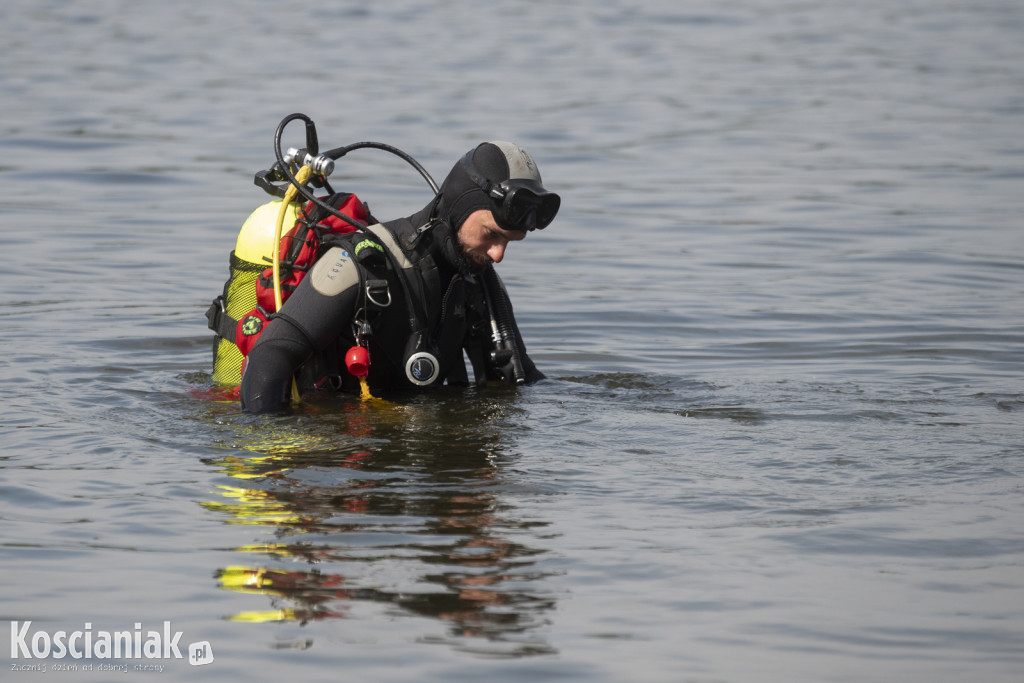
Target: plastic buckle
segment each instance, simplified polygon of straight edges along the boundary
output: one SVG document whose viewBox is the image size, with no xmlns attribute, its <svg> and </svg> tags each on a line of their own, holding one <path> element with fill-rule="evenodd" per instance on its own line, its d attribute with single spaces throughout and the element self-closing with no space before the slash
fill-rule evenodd
<svg viewBox="0 0 1024 683">
<path fill-rule="evenodd" d="M 215 331 L 218 331 L 220 320 L 222 315 L 226 314 L 226 308 L 223 295 L 220 295 L 214 299 L 206 312 L 205 316 L 208 320 L 208 328 Z"/>
</svg>

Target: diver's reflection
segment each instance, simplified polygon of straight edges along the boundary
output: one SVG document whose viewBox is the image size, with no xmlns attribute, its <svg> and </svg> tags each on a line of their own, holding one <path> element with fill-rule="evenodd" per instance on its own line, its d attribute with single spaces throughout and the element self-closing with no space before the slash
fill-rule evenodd
<svg viewBox="0 0 1024 683">
<path fill-rule="evenodd" d="M 507 401 L 480 402 L 461 398 L 372 409 L 357 401 L 322 411 L 316 418 L 277 423 L 277 435 L 259 429 L 263 443 L 247 445 L 250 452 L 259 449 L 264 455 L 226 458 L 215 463 L 238 482 L 221 488 L 224 500 L 204 504 L 227 515 L 229 523 L 273 528 L 274 541 L 244 545 L 237 550 L 290 560 L 303 559 L 312 567 L 299 570 L 257 564 L 220 568 L 216 574 L 222 588 L 268 596 L 271 608 L 234 615 L 235 620 L 313 620 L 344 617 L 355 601 L 377 601 L 399 606 L 408 613 L 440 619 L 449 624 L 448 636 L 456 646 L 487 650 L 487 642 L 507 656 L 553 652 L 533 633 L 556 602 L 539 591 L 538 551 L 521 543 L 522 531 L 547 523 L 517 520 L 503 499 L 500 463 L 509 457 L 500 449 L 510 407 Z M 352 441 L 351 447 L 324 449 L 325 431 Z M 382 586 L 380 576 L 403 576 L 400 586 Z M 463 638 L 482 639 L 478 644 L 467 643 Z"/>
</svg>

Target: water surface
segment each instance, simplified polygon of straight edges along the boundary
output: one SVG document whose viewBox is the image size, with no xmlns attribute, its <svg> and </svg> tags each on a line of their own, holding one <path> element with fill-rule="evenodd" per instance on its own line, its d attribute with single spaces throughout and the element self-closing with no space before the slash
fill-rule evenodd
<svg viewBox="0 0 1024 683">
<path fill-rule="evenodd" d="M 187 643 L 209 641 L 216 660 L 204 668 L 168 661 L 164 677 L 413 680 L 546 679 L 692 681 L 1016 680 L 1024 662 L 1022 339 L 1024 144 L 1024 9 L 1009 0 L 914 2 L 634 2 L 390 3 L 385 6 L 44 0 L 3 5 L 0 246 L 5 257 L 0 369 L 7 398 L 0 416 L 1 622 L 32 620 L 33 630 L 150 628 L 170 619 Z M 483 139 L 514 139 L 530 149 L 565 207 L 554 226 L 512 247 L 502 266 L 530 352 L 551 380 L 521 390 L 445 391 L 386 408 L 344 399 L 308 405 L 289 417 L 254 417 L 194 395 L 209 386 L 210 341 L 202 313 L 222 286 L 237 228 L 263 197 L 251 176 L 271 163 L 273 127 L 294 110 L 314 117 L 325 145 L 380 139 L 414 154 L 439 180 L 464 151 Z M 396 158 L 362 151 L 340 163 L 334 186 L 357 191 L 384 219 L 411 212 L 430 199 L 425 184 Z"/>
</svg>

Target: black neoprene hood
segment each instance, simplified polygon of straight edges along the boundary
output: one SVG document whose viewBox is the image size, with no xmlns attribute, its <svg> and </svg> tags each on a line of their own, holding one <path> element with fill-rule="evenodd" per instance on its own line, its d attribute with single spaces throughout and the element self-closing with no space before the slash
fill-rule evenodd
<svg viewBox="0 0 1024 683">
<path fill-rule="evenodd" d="M 507 230 L 518 230 L 533 229 L 505 222 L 501 198 L 488 194 L 481 185 L 500 185 L 507 181 L 527 187 L 534 193 L 545 195 L 553 199 L 556 212 L 558 204 L 558 197 L 544 189 L 539 171 L 531 156 L 522 148 L 510 142 L 495 141 L 482 143 L 472 150 L 461 160 L 455 164 L 441 187 L 442 205 L 446 210 L 448 222 L 457 230 L 471 213 L 480 209 L 492 211 L 500 227 Z"/>
</svg>

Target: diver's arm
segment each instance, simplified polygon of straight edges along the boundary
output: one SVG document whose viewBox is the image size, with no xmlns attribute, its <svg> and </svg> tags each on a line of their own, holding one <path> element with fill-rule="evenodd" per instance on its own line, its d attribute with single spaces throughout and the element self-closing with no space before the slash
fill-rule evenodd
<svg viewBox="0 0 1024 683">
<path fill-rule="evenodd" d="M 486 379 L 491 380 L 499 380 L 507 384 L 514 383 L 516 372 L 514 360 L 510 354 L 504 357 L 508 358 L 502 364 L 498 364 L 492 354 L 495 348 L 492 338 L 488 336 L 481 340 L 480 345 L 484 350 L 482 356 L 486 370 Z M 515 345 L 522 368 L 524 383 L 530 384 L 546 378 L 526 352 L 526 348 L 514 319 L 511 319 L 511 326 Z M 479 374 L 479 367 L 474 363 L 474 372 Z"/>
<path fill-rule="evenodd" d="M 525 383 L 532 383 L 546 378 L 526 352 L 526 347 L 516 321 L 513 307 L 504 283 L 492 267 L 483 272 L 482 283 L 487 297 L 491 315 L 491 324 L 498 326 L 503 336 L 511 332 L 512 340 L 520 362 Z M 509 383 L 515 375 L 514 361 L 510 359 L 504 366 L 491 368 L 505 381 Z"/>
<path fill-rule="evenodd" d="M 294 373 L 313 351 L 308 341 L 288 319 L 274 317 L 247 357 L 240 388 L 241 407 L 244 411 L 253 413 L 278 412 L 287 408 L 290 402 L 290 384 Z"/>
<path fill-rule="evenodd" d="M 516 321 L 513 315 L 511 321 L 511 325 L 514 335 L 515 344 L 518 350 L 525 378 L 525 383 L 529 384 L 547 378 L 539 369 L 527 353 L 525 344 L 523 340 Z"/>
<path fill-rule="evenodd" d="M 517 347 L 521 352 L 521 358 L 525 376 L 525 383 L 533 383 L 547 378 L 543 372 L 539 370 L 533 360 L 528 355 L 517 324 L 513 321 L 514 328 Z"/>
<path fill-rule="evenodd" d="M 290 404 L 291 383 L 294 372 L 316 352 L 324 348 L 350 325 L 359 288 L 359 269 L 345 250 L 335 247 L 325 253 L 267 326 L 248 356 L 240 388 L 242 410 L 253 413 L 284 411 Z"/>
</svg>

